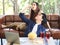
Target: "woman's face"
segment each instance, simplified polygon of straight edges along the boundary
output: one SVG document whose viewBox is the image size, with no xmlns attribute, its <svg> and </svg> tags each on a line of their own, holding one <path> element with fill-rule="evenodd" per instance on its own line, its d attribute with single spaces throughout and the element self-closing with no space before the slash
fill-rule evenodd
<svg viewBox="0 0 60 45">
<path fill-rule="evenodd" d="M 38 5 L 37 7 L 36 3 L 33 3 L 32 6 L 32 10 L 35 10 L 33 11 L 37 10 Z"/>
</svg>

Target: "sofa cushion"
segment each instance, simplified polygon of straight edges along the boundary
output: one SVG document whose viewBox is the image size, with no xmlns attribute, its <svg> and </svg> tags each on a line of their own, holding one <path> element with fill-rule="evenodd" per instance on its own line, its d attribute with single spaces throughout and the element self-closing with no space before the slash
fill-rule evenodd
<svg viewBox="0 0 60 45">
<path fill-rule="evenodd" d="M 13 22 L 22 22 L 23 20 L 18 16 L 20 15 L 13 15 L 14 19 L 13 17 Z M 30 16 L 29 15 L 25 15 L 27 19 L 28 18 L 29 20 Z"/>
<path fill-rule="evenodd" d="M 60 39 L 60 30 L 56 31 L 52 31 L 52 37 L 55 39 Z"/>
<path fill-rule="evenodd" d="M 50 32 L 50 36 L 51 36 L 55 39 L 60 39 L 60 29 L 52 28 Z M 49 32 L 49 29 L 46 29 L 47 32 Z"/>
<path fill-rule="evenodd" d="M 10 27 L 17 30 L 24 31 L 25 31 L 26 27 L 26 23 L 22 22 L 16 22 L 12 23 L 6 26 L 9 27 Z"/>
<path fill-rule="evenodd" d="M 18 16 L 20 15 L 14 15 L 14 17 L 13 21 L 16 22 L 21 22 L 22 21 L 20 17 Z"/>
<path fill-rule="evenodd" d="M 7 21 L 12 22 L 13 22 L 13 15 L 7 15 L 6 18 L 6 20 L 4 21 L 9 22 Z"/>
<path fill-rule="evenodd" d="M 59 28 L 59 26 L 58 21 L 53 22 L 55 21 L 50 22 L 51 29 L 52 28 Z"/>
<path fill-rule="evenodd" d="M 58 20 L 58 15 L 50 15 L 50 20 Z"/>
<path fill-rule="evenodd" d="M 26 23 L 22 22 L 19 22 L 21 23 L 17 24 L 16 30 L 25 31 L 26 27 Z"/>
</svg>

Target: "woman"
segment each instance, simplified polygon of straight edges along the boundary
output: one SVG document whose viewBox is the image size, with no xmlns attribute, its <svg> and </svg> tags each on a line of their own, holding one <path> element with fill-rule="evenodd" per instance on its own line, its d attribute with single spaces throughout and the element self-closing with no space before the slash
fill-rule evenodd
<svg viewBox="0 0 60 45">
<path fill-rule="evenodd" d="M 33 2 L 32 5 L 31 14 L 30 15 L 30 19 L 34 21 L 35 14 L 36 16 L 40 10 L 41 12 L 41 13 L 43 16 L 43 18 L 42 25 L 47 24 L 47 25 L 50 31 L 51 29 L 51 28 L 48 21 L 47 22 L 46 14 L 42 12 L 39 7 L 39 4 L 37 2 Z"/>
</svg>

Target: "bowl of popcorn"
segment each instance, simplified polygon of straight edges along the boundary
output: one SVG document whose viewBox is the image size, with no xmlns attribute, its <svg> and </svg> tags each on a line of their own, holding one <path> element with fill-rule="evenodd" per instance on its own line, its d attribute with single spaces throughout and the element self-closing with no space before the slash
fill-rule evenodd
<svg viewBox="0 0 60 45">
<path fill-rule="evenodd" d="M 33 40 L 37 38 L 37 34 L 35 32 L 31 32 L 28 34 L 28 38 L 32 40 Z"/>
</svg>

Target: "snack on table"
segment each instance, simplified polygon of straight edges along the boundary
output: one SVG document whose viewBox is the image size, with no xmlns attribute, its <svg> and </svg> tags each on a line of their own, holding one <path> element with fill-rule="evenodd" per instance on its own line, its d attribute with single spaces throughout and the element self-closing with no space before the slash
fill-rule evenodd
<svg viewBox="0 0 60 45">
<path fill-rule="evenodd" d="M 43 44 L 44 40 L 41 38 L 33 41 L 38 44 Z"/>
<path fill-rule="evenodd" d="M 31 32 L 28 34 L 28 38 L 32 40 L 37 38 L 37 34 L 33 32 Z"/>
</svg>

